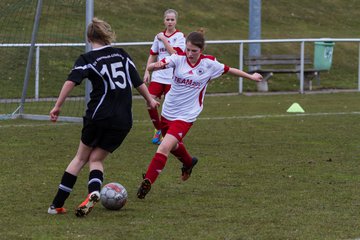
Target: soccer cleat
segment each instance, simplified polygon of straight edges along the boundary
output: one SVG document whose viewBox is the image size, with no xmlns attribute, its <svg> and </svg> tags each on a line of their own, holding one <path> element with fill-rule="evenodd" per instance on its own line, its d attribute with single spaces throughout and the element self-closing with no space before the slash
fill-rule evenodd
<svg viewBox="0 0 360 240">
<path fill-rule="evenodd" d="M 192 159 L 192 163 L 191 167 L 186 167 L 184 164 L 183 167 L 180 169 L 182 170 L 182 174 L 181 179 L 184 181 L 186 181 L 190 176 L 192 172 L 193 167 L 197 164 L 198 160 L 196 157 L 193 157 Z"/>
<path fill-rule="evenodd" d="M 147 193 L 150 191 L 151 187 L 151 183 L 149 179 L 145 178 L 142 182 L 139 188 L 137 193 L 137 197 L 140 199 L 144 199 Z"/>
<path fill-rule="evenodd" d="M 155 128 L 154 132 L 154 135 L 152 139 L 152 143 L 155 144 L 161 145 L 160 144 L 162 140 L 162 135 L 161 130 L 157 130 Z"/>
<path fill-rule="evenodd" d="M 100 198 L 100 194 L 99 191 L 95 191 L 89 194 L 88 194 L 87 198 L 81 203 L 75 211 L 75 215 L 78 217 L 82 217 L 89 214 L 92 210 L 97 202 L 99 202 Z"/>
<path fill-rule="evenodd" d="M 58 208 L 57 208 L 53 205 L 51 205 L 48 209 L 48 214 L 54 215 L 59 214 L 65 214 L 67 212 L 65 208 L 64 207 Z"/>
</svg>

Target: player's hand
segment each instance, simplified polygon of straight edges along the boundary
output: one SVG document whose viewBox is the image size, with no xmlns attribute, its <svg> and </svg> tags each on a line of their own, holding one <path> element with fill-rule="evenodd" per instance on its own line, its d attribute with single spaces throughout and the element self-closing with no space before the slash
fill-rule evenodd
<svg viewBox="0 0 360 240">
<path fill-rule="evenodd" d="M 254 73 L 250 76 L 252 76 L 252 80 L 260 82 L 258 81 L 262 81 L 263 77 L 261 74 L 257 73 Z"/>
<path fill-rule="evenodd" d="M 144 84 L 145 83 L 150 83 L 150 75 L 149 71 L 145 71 L 143 79 Z"/>
<path fill-rule="evenodd" d="M 154 99 L 152 97 L 151 100 L 147 102 L 147 106 L 150 108 L 155 108 L 160 106 L 160 103 Z"/>
<path fill-rule="evenodd" d="M 56 122 L 60 113 L 60 108 L 56 107 L 54 107 L 50 112 L 50 119 L 52 122 Z"/>
<path fill-rule="evenodd" d="M 159 61 L 155 63 L 154 66 L 156 69 L 161 69 L 165 67 L 165 66 L 169 64 L 168 62 Z"/>
<path fill-rule="evenodd" d="M 163 32 L 161 32 L 157 34 L 157 39 L 161 41 L 164 41 L 165 38 L 166 40 L 166 38 Z"/>
</svg>

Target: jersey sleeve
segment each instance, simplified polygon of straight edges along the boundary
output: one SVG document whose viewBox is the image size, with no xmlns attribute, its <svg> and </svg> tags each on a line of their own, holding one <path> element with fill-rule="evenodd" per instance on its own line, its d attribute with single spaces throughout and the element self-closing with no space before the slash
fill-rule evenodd
<svg viewBox="0 0 360 240">
<path fill-rule="evenodd" d="M 73 67 L 68 76 L 67 80 L 73 81 L 76 85 L 79 85 L 82 81 L 83 79 L 88 77 L 89 75 L 89 66 L 82 55 L 76 60 L 76 61 Z"/>
<path fill-rule="evenodd" d="M 229 69 L 229 67 L 228 66 L 224 64 L 219 62 L 215 59 L 216 60 L 212 61 L 212 69 L 213 71 L 211 79 L 217 78 L 221 76 L 223 74 L 227 73 Z"/>
<path fill-rule="evenodd" d="M 159 53 L 159 39 L 158 41 L 157 36 L 155 36 L 153 43 L 150 49 L 150 55 L 158 55 Z"/>
<path fill-rule="evenodd" d="M 179 35 L 179 36 L 176 40 L 173 46 L 174 50 L 179 54 L 183 52 L 185 52 L 186 42 L 186 40 L 184 34 L 180 32 L 178 35 Z"/>
<path fill-rule="evenodd" d="M 129 82 L 132 86 L 136 88 L 140 86 L 143 82 L 139 74 L 133 61 L 132 61 L 130 57 L 128 57 L 127 56 L 125 65 L 126 69 L 126 72 L 127 78 Z"/>
</svg>

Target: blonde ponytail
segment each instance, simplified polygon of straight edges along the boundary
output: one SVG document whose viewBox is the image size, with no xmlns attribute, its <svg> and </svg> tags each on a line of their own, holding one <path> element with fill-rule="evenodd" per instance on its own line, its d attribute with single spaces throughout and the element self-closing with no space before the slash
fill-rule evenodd
<svg viewBox="0 0 360 240">
<path fill-rule="evenodd" d="M 94 42 L 98 42 L 103 43 L 106 45 L 108 45 L 115 41 L 116 36 L 110 25 L 106 22 L 95 17 L 93 17 L 92 22 L 88 25 L 87 32 L 87 37 L 89 41 Z"/>
</svg>

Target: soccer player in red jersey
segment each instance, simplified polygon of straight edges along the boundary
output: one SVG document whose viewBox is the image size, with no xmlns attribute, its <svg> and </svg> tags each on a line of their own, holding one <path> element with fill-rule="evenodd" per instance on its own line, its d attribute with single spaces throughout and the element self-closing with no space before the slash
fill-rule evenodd
<svg viewBox="0 0 360 240">
<path fill-rule="evenodd" d="M 203 102 L 207 85 L 212 80 L 226 73 L 256 81 L 261 81 L 262 77 L 259 73 L 250 74 L 235 68 L 230 67 L 217 61 L 215 57 L 203 54 L 205 43 L 203 32 L 199 31 L 190 33 L 186 39 L 186 48 L 184 54 L 174 54 L 165 58 L 158 62 L 149 64 L 148 71 L 155 71 L 161 69 L 174 68 L 174 76 L 171 84 L 171 88 L 167 94 L 163 106 L 161 116 L 161 127 L 163 139 L 149 165 L 146 173 L 137 193 L 138 198 L 143 199 L 150 190 L 155 181 L 165 166 L 169 154 L 171 153 L 182 162 L 182 167 L 181 179 L 185 181 L 189 178 L 193 168 L 199 160 L 188 153 L 184 144 L 183 139 L 202 110 L 203 108 Z"/>
<path fill-rule="evenodd" d="M 157 34 L 154 39 L 153 43 L 150 50 L 150 54 L 148 58 L 147 65 L 148 67 L 151 64 L 175 53 L 182 53 L 185 49 L 185 38 L 183 33 L 176 29 L 178 14 L 174 9 L 169 9 L 164 12 L 164 20 L 165 30 Z M 164 95 L 169 91 L 172 77 L 173 73 L 172 69 L 166 68 L 152 73 L 151 78 L 148 69 L 145 70 L 144 78 L 144 82 L 149 83 L 148 89 L 153 98 L 161 99 L 162 95 Z M 148 111 L 151 119 L 155 128 L 154 135 L 151 143 L 160 144 L 161 140 L 160 118 L 158 112 L 156 108 L 150 109 L 149 107 Z"/>
</svg>

